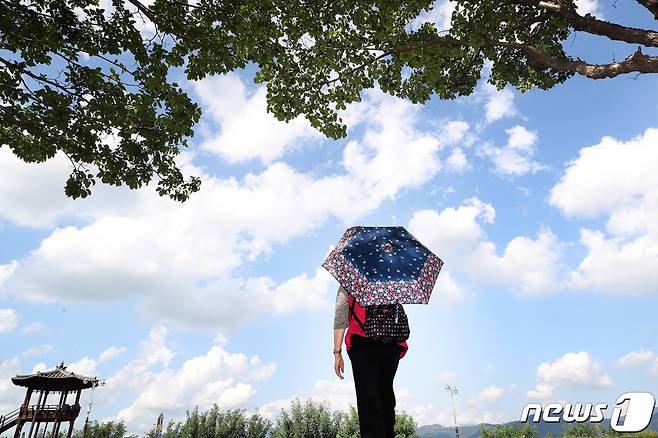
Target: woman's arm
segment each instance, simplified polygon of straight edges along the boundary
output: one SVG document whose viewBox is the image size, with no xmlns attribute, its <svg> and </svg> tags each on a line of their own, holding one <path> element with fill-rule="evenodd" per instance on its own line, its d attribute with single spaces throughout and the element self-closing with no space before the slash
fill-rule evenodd
<svg viewBox="0 0 658 438">
<path fill-rule="evenodd" d="M 334 352 L 341 351 L 343 341 L 345 332 L 347 330 L 344 328 L 334 328 Z"/>
<path fill-rule="evenodd" d="M 343 379 L 344 367 L 344 362 L 342 356 L 342 347 L 345 331 L 348 327 L 349 323 L 349 311 L 346 291 L 341 286 L 337 293 L 335 310 L 334 327 L 334 356 L 335 360 L 334 367 L 336 373 L 339 378 Z"/>
</svg>

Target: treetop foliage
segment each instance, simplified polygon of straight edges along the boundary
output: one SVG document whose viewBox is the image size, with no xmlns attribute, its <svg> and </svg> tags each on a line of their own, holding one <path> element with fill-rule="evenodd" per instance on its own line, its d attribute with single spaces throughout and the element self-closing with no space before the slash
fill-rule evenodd
<svg viewBox="0 0 658 438">
<path fill-rule="evenodd" d="M 490 83 L 500 89 L 509 84 L 523 92 L 532 88 L 549 89 L 577 74 L 594 79 L 609 78 L 628 73 L 657 73 L 658 57 L 644 54 L 640 47 L 658 47 L 658 32 L 620 25 L 578 13 L 574 0 L 456 0 L 450 29 L 438 29 L 435 23 L 413 24 L 434 5 L 434 0 L 335 0 L 153 0 L 0 0 L 0 147 L 9 146 L 15 155 L 27 162 L 43 162 L 60 153 L 70 158 L 72 170 L 64 191 L 72 198 L 89 196 L 94 182 L 138 188 L 157 179 L 157 192 L 182 202 L 201 187 L 199 177 L 184 178 L 175 158 L 187 146 L 202 112 L 172 76 L 195 80 L 256 65 L 255 81 L 267 87 L 267 109 L 284 122 L 302 116 L 329 138 L 344 138 L 347 130 L 338 112 L 360 99 L 363 91 L 377 86 L 384 92 L 420 103 L 435 95 L 444 100 L 471 94 L 482 75 L 484 62 L 491 61 Z M 626 59 L 599 65 L 569 56 L 562 44 L 575 30 L 634 45 Z M 635 0 L 635 4 L 658 19 L 657 0 Z"/>
</svg>

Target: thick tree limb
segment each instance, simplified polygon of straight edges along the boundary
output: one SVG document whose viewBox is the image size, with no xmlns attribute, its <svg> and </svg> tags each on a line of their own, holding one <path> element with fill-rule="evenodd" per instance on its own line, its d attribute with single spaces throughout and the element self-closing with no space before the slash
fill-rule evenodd
<svg viewBox="0 0 658 438">
<path fill-rule="evenodd" d="M 656 20 L 658 20 L 658 0 L 637 0 L 637 2 L 641 4 L 643 6 L 653 14 Z"/>
<path fill-rule="evenodd" d="M 483 45 L 491 47 L 503 47 L 520 50 L 526 54 L 531 65 L 579 74 L 592 79 L 612 78 L 626 73 L 658 73 L 658 56 L 649 56 L 642 53 L 640 47 L 631 55 L 622 61 L 608 64 L 590 64 L 583 61 L 554 57 L 540 49 L 526 44 L 500 41 L 489 41 Z M 465 46 L 469 43 L 447 35 L 446 37 L 438 37 L 421 45 L 396 50 L 393 52 L 398 52 L 414 50 L 420 50 L 431 45 L 439 45 L 447 47 L 456 46 Z"/>
<path fill-rule="evenodd" d="M 564 18 L 574 29 L 590 33 L 607 37 L 613 40 L 621 41 L 633 44 L 640 44 L 649 47 L 658 47 L 658 32 L 649 30 L 624 26 L 597 19 L 591 16 L 583 16 L 579 14 L 573 9 L 560 4 L 548 1 L 528 0 L 517 0 L 517 3 L 537 7 L 546 11 Z M 637 0 L 641 3 L 653 3 L 658 13 L 658 0 Z"/>
<path fill-rule="evenodd" d="M 624 61 L 607 64 L 589 64 L 580 60 L 562 59 L 552 57 L 540 49 L 530 46 L 522 44 L 497 42 L 492 44 L 496 46 L 507 46 L 519 49 L 526 53 L 531 64 L 563 71 L 576 73 L 592 79 L 597 79 L 612 78 L 623 74 L 632 73 L 658 73 L 658 57 L 654 56 L 649 56 L 642 53 L 640 48 L 632 55 L 626 58 Z"/>
</svg>

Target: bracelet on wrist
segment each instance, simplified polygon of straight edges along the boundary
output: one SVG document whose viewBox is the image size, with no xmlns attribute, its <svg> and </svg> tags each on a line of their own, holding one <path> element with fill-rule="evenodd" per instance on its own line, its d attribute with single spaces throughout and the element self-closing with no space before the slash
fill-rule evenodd
<svg viewBox="0 0 658 438">
<path fill-rule="evenodd" d="M 342 350 L 343 349 L 338 349 L 340 350 L 333 350 L 333 353 L 336 354 L 340 354 Z"/>
</svg>

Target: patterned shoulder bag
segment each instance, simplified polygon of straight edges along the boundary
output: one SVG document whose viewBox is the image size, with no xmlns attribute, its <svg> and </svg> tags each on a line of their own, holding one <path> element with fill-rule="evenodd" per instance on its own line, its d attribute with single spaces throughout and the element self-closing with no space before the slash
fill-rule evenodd
<svg viewBox="0 0 658 438">
<path fill-rule="evenodd" d="M 354 311 L 354 297 L 349 307 L 350 312 L 365 334 L 368 338 L 386 343 L 391 343 L 396 344 L 405 341 L 409 338 L 410 332 L 407 316 L 401 303 L 382 305 L 364 306 L 366 314 L 364 323 L 361 321 Z"/>
</svg>

